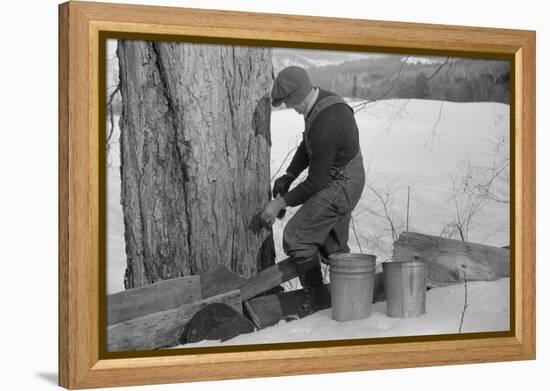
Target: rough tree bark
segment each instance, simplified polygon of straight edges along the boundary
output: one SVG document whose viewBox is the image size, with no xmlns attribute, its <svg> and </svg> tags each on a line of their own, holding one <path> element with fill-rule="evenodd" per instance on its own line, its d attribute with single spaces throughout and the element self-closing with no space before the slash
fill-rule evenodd
<svg viewBox="0 0 550 391">
<path fill-rule="evenodd" d="M 271 49 L 236 46 L 120 40 L 118 46 L 122 101 L 122 112 L 120 120 L 121 170 L 121 200 L 124 218 L 127 264 L 124 284 L 127 289 L 181 276 L 200 274 L 221 263 L 243 277 L 248 277 L 274 263 L 275 253 L 271 231 L 266 229 L 259 232 L 250 230 L 253 218 L 270 197 L 270 102 L 269 93 L 273 80 Z"/>
</svg>

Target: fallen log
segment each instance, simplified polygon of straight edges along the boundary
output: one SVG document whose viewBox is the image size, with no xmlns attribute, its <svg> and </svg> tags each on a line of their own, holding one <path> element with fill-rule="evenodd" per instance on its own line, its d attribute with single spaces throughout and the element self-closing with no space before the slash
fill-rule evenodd
<svg viewBox="0 0 550 391">
<path fill-rule="evenodd" d="M 508 249 L 450 239 L 411 232 L 403 232 L 394 244 L 393 255 L 393 261 L 424 260 L 427 264 L 427 287 L 444 286 L 463 282 L 465 273 L 467 281 L 487 281 L 494 280 L 504 277 L 508 277 L 510 272 L 509 253 Z"/>
<path fill-rule="evenodd" d="M 183 277 L 161 281 L 151 285 L 130 289 L 112 294 L 107 296 L 106 304 L 107 308 L 107 325 L 115 324 L 127 320 L 147 315 L 151 313 L 172 309 L 201 298 L 201 280 L 199 276 L 187 276 Z"/>
<path fill-rule="evenodd" d="M 147 350 L 173 346 L 178 344 L 178 340 L 184 328 L 189 321 L 198 311 L 212 303 L 222 303 L 226 304 L 238 312 L 242 314 L 242 304 L 240 290 L 234 290 L 229 292 L 214 296 L 191 303 L 185 304 L 177 308 L 153 313 L 140 317 L 114 324 L 107 327 L 107 351 L 124 351 Z"/>
</svg>

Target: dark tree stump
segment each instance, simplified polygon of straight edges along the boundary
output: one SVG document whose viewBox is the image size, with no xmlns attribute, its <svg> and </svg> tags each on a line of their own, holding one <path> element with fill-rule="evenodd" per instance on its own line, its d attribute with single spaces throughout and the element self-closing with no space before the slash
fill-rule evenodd
<svg viewBox="0 0 550 391">
<path fill-rule="evenodd" d="M 198 311 L 187 324 L 179 338 L 179 342 L 183 344 L 197 342 L 204 340 L 218 340 L 225 341 L 235 337 L 241 334 L 249 333 L 255 330 L 254 325 L 242 315 L 227 305 L 222 303 L 214 303 Z"/>
</svg>

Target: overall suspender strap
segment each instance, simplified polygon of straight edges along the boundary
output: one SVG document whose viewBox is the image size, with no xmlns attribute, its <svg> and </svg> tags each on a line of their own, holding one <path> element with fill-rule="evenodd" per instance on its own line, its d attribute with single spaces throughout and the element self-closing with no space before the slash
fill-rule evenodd
<svg viewBox="0 0 550 391">
<path fill-rule="evenodd" d="M 306 141 L 306 147 L 308 154 L 310 153 L 309 138 L 309 132 L 311 125 L 319 113 L 326 108 L 335 104 L 341 103 L 345 104 L 354 114 L 353 108 L 346 103 L 344 99 L 339 96 L 331 95 L 326 97 L 321 100 L 313 107 L 311 112 L 306 121 L 305 131 L 304 133 Z M 347 163 L 343 167 L 337 168 L 335 174 L 337 174 L 350 165 L 360 154 L 360 149 L 359 152 Z"/>
<path fill-rule="evenodd" d="M 346 103 L 344 99 L 339 96 L 331 95 L 324 98 L 317 103 L 313 108 L 310 114 L 306 120 L 306 131 L 308 130 L 316 117 L 321 111 L 330 106 L 339 103 L 343 103 L 347 105 L 353 113 L 353 109 Z"/>
<path fill-rule="evenodd" d="M 313 122 L 319 113 L 326 108 L 335 104 L 342 103 L 346 105 L 353 113 L 353 109 L 339 96 L 333 95 L 329 95 L 322 99 L 312 108 L 310 113 L 305 122 L 304 139 L 306 144 L 307 153 L 310 154 L 309 135 L 310 129 Z"/>
</svg>

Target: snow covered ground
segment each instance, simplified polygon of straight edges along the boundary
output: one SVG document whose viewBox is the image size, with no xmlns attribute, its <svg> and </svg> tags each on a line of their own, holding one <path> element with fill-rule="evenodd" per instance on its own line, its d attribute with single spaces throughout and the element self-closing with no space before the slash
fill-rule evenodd
<svg viewBox="0 0 550 391">
<path fill-rule="evenodd" d="M 386 302 L 375 303 L 370 317 L 364 319 L 344 322 L 332 321 L 330 308 L 300 319 L 287 322 L 282 320 L 276 325 L 248 334 L 243 334 L 225 342 L 205 340 L 201 342 L 177 346 L 177 348 L 237 345 L 271 343 L 359 339 L 401 336 L 446 334 L 458 334 L 464 303 L 464 295 L 465 289 L 463 285 L 456 285 L 448 287 L 435 288 L 427 292 L 426 303 L 426 313 L 419 318 L 391 318 L 386 316 Z M 486 282 L 472 282 L 467 285 L 468 296 L 468 304 L 462 327 L 462 333 L 490 331 L 509 331 L 509 278 L 504 278 L 496 281 Z"/>
<path fill-rule="evenodd" d="M 509 131 L 509 105 L 494 103 L 457 103 L 421 100 L 389 100 L 375 103 L 356 113 L 368 181 L 383 192 L 391 192 L 390 213 L 398 229 L 404 230 L 406 218 L 407 187 L 411 185 L 409 230 L 439 236 L 444 226 L 455 217 L 454 203 L 450 196 L 452 185 L 449 175 L 465 160 L 481 165 L 490 164 L 492 157 L 492 143 L 498 135 Z M 350 338 L 364 338 L 388 336 L 457 333 L 464 299 L 464 286 L 432 289 L 427 296 L 427 314 L 417 319 L 393 319 L 385 316 L 385 302 L 375 304 L 373 314 L 369 319 L 338 324 L 330 319 L 330 309 L 290 323 L 285 323 L 248 335 L 239 336 L 226 344 L 260 343 Z M 122 212 L 120 204 L 120 185 L 118 147 L 115 141 L 109 157 L 107 211 L 107 289 L 110 294 L 123 289 L 123 277 L 126 265 Z M 463 328 L 463 332 L 508 330 L 509 279 L 494 282 L 472 282 L 468 287 L 469 304 Z M 391 254 L 392 237 L 379 202 L 367 188 L 353 215 L 355 231 L 350 232 L 350 245 L 352 252 L 365 252 L 377 255 L 379 261 L 387 260 Z M 286 169 L 292 154 L 291 150 L 299 144 L 303 129 L 303 119 L 292 110 L 284 109 L 272 112 L 272 148 L 271 163 L 273 180 Z M 507 204 L 492 202 L 485 205 L 472 220 L 468 240 L 498 246 L 509 245 L 509 210 Z M 284 257 L 282 250 L 282 232 L 286 223 L 297 209 L 290 209 L 285 218 L 276 222 L 273 228 L 278 261 Z M 287 290 L 299 288 L 299 283 L 295 280 L 286 284 Z M 354 107 L 362 102 L 349 102 Z M 113 138 L 118 141 L 118 128 Z"/>
</svg>

